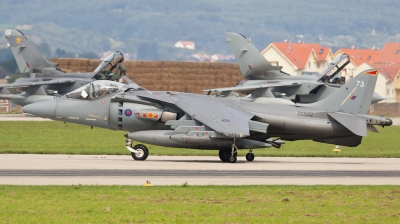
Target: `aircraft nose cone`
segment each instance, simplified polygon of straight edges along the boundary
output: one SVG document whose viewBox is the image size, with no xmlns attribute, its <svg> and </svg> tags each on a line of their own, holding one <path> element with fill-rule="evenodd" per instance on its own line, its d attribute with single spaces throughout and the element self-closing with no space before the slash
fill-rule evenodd
<svg viewBox="0 0 400 224">
<path fill-rule="evenodd" d="M 45 100 L 47 101 L 34 102 L 36 103 L 29 104 L 23 107 L 22 106 L 22 111 L 25 113 L 40 117 L 54 119 L 56 114 L 56 106 L 57 100 Z"/>
</svg>

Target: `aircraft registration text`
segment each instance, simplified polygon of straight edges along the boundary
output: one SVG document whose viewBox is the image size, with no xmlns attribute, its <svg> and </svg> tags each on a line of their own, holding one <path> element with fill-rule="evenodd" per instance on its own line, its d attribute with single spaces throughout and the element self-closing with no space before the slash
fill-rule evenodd
<svg viewBox="0 0 400 224">
<path fill-rule="evenodd" d="M 298 116 L 314 117 L 313 116 L 313 112 L 306 112 L 298 111 L 297 117 Z"/>
</svg>

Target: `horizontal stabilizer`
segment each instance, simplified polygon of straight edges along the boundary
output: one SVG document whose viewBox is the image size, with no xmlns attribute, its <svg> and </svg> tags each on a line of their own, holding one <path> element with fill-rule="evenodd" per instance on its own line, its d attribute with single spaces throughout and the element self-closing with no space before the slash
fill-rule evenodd
<svg viewBox="0 0 400 224">
<path fill-rule="evenodd" d="M 339 112 L 336 112 L 332 113 L 328 113 L 328 115 L 345 127 L 356 135 L 361 136 L 367 136 L 367 126 L 365 120 L 352 114 L 350 114 Z"/>
</svg>

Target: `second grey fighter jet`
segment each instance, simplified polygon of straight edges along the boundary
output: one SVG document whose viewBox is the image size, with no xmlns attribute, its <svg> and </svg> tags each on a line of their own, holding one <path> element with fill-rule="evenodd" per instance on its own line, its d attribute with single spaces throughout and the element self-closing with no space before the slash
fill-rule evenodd
<svg viewBox="0 0 400 224">
<path fill-rule="evenodd" d="M 247 94 L 251 94 L 251 98 L 265 97 L 274 98 L 272 97 L 288 99 L 294 102 L 305 103 L 312 103 L 325 98 L 338 89 L 342 85 L 322 82 L 325 80 L 329 80 L 335 77 L 350 61 L 349 57 L 346 54 L 340 55 L 333 59 L 325 70 L 317 76 L 293 76 L 281 71 L 282 66 L 273 66 L 264 58 L 250 41 L 241 34 L 226 32 L 226 41 L 228 42 L 238 64 L 243 76 L 246 80 L 241 81 L 234 87 L 219 88 L 204 90 L 210 92 L 221 92 L 221 95 L 227 96 L 233 91 Z M 372 103 L 380 102 L 383 98 L 374 92 Z M 275 100 L 269 100 L 274 104 Z"/>
<path fill-rule="evenodd" d="M 284 140 L 303 140 L 307 139 L 319 142 L 354 147 L 359 145 L 363 137 L 367 135 L 367 130 L 377 131 L 373 125 L 390 126 L 393 121 L 384 117 L 367 115 L 376 81 L 377 70 L 367 70 L 324 99 L 313 104 L 297 104 L 293 106 L 264 104 L 239 100 L 239 99 L 175 92 L 148 91 L 134 83 L 124 85 L 120 83 L 108 81 L 95 81 L 80 88 L 58 99 L 35 103 L 22 107 L 23 112 L 55 120 L 105 128 L 113 130 L 123 130 L 128 132 L 126 142 L 126 146 L 135 160 L 145 160 L 148 155 L 148 148 L 141 144 L 133 145 L 133 141 L 169 147 L 175 147 L 197 149 L 218 149 L 220 159 L 225 162 L 237 162 L 237 149 L 250 149 L 245 158 L 249 161 L 255 160 L 251 149 L 258 148 L 275 147 L 279 148 Z"/>
<path fill-rule="evenodd" d="M 5 38 L 7 39 L 19 69 L 21 73 L 25 73 L 26 77 L 18 79 L 13 84 L 0 84 L 0 92 L 4 89 L 23 89 L 25 92 L 21 94 L 11 94 L 3 92 L 0 96 L 0 99 L 10 100 L 13 105 L 26 105 L 35 102 L 45 100 L 52 99 L 56 96 L 61 96 L 74 90 L 88 83 L 92 82 L 94 77 L 99 71 L 92 73 L 67 73 L 57 68 L 58 64 L 49 62 L 43 57 L 35 46 L 29 40 L 28 36 L 17 30 L 10 29 L 5 31 Z M 115 52 L 108 57 L 114 57 L 119 60 L 123 61 L 122 53 Z M 119 57 L 115 55 L 119 53 Z"/>
</svg>

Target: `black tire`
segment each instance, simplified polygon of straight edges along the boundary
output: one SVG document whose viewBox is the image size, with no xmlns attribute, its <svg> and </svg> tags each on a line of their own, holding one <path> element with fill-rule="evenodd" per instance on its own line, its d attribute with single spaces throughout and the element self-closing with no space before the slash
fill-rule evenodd
<svg viewBox="0 0 400 224">
<path fill-rule="evenodd" d="M 219 150 L 219 157 L 221 161 L 225 162 L 229 162 L 229 160 L 231 155 L 231 151 L 229 150 Z"/>
<path fill-rule="evenodd" d="M 132 152 L 131 154 L 133 159 L 136 160 L 142 160 L 140 161 L 146 160 L 149 154 L 149 152 L 146 146 L 142 145 L 143 144 L 140 144 L 136 145 L 132 148 L 140 152 L 140 154 L 137 154 Z"/>
<path fill-rule="evenodd" d="M 247 153 L 246 156 L 246 160 L 249 161 L 253 161 L 255 157 L 253 153 Z"/>
</svg>

